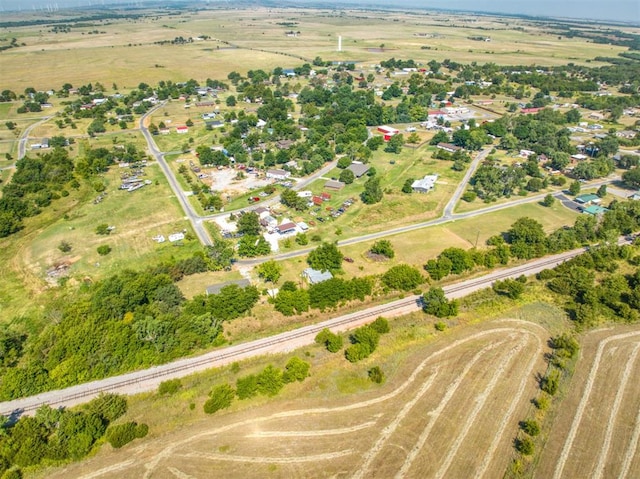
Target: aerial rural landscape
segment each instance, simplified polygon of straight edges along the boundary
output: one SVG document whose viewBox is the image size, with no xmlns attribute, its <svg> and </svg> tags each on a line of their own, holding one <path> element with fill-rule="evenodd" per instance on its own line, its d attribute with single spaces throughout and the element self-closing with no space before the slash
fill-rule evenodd
<svg viewBox="0 0 640 479">
<path fill-rule="evenodd" d="M 0 478 L 339 478 L 631 478 L 640 476 L 640 215 L 640 10 L 624 0 L 613 1 L 607 19 L 589 8 L 573 13 L 465 3 L 441 11 L 432 5 L 381 6 L 342 2 L 172 2 L 116 3 L 0 5 Z"/>
</svg>

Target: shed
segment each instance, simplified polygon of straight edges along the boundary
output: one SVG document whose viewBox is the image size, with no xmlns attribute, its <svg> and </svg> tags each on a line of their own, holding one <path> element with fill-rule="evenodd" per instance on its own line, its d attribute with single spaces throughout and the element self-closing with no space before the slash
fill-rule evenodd
<svg viewBox="0 0 640 479">
<path fill-rule="evenodd" d="M 328 271 L 322 271 L 316 270 L 312 268 L 307 268 L 303 271 L 302 276 L 307 279 L 310 284 L 317 284 L 333 278 L 332 272 Z"/>
<path fill-rule="evenodd" d="M 345 187 L 345 183 L 338 181 L 334 180 L 330 180 L 325 183 L 324 188 L 334 190 L 340 190 Z"/>
<path fill-rule="evenodd" d="M 237 285 L 243 288 L 251 285 L 251 282 L 247 279 L 241 279 L 239 280 L 233 280 L 217 284 L 211 285 L 206 288 L 206 295 L 212 295 L 219 294 L 224 287 L 232 285 Z"/>
</svg>

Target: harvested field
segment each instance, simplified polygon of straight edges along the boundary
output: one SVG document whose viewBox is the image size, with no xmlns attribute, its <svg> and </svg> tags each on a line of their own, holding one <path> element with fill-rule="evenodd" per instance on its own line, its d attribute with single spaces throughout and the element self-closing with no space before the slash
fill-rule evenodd
<svg viewBox="0 0 640 479">
<path fill-rule="evenodd" d="M 561 406 L 551 434 L 543 452 L 536 476 L 540 478 L 565 478 L 586 477 L 597 478 L 614 477 L 622 479 L 640 477 L 640 458 L 638 451 L 640 432 L 640 383 L 637 379 L 640 369 L 638 357 L 640 350 L 640 329 L 634 328 L 622 328 L 594 331 L 585 336 L 581 357 L 572 381 L 570 393 Z"/>
<path fill-rule="evenodd" d="M 536 391 L 535 375 L 543 370 L 548 331 L 532 323 L 508 320 L 485 324 L 448 335 L 424 348 L 420 354 L 408 359 L 396 376 L 381 388 L 333 399 L 298 399 L 284 404 L 275 402 L 242 411 L 220 413 L 181 430 L 120 451 L 106 450 L 84 463 L 69 466 L 60 477 L 110 478 L 123 477 L 167 478 L 243 477 L 389 477 L 501 477 L 507 467 L 518 425 Z"/>
</svg>

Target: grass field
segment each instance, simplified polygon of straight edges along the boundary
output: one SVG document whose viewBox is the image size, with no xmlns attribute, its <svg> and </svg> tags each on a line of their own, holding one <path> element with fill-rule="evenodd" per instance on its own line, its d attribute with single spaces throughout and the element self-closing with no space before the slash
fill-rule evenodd
<svg viewBox="0 0 640 479">
<path fill-rule="evenodd" d="M 52 33 L 45 27 L 16 27 L 2 30 L 3 35 L 19 38 L 27 46 L 6 50 L 0 58 L 0 71 L 11 72 L 8 78 L 3 78 L 3 87 L 22 92 L 28 85 L 40 89 L 57 88 L 67 81 L 75 85 L 99 81 L 108 87 L 115 83 L 121 89 L 133 88 L 141 81 L 154 84 L 161 80 L 183 81 L 189 78 L 203 80 L 207 77 L 223 79 L 230 70 L 245 72 L 248 66 L 270 70 L 275 66 L 292 67 L 302 62 L 296 56 L 310 60 L 318 56 L 327 59 L 375 63 L 390 57 L 412 58 L 423 62 L 453 58 L 461 62 L 494 62 L 500 64 L 542 65 L 586 62 L 597 56 L 614 56 L 624 48 L 588 42 L 584 39 L 559 39 L 538 26 L 520 19 L 502 20 L 498 18 L 432 13 L 377 12 L 353 10 L 334 12 L 303 9 L 253 8 L 249 10 L 202 10 L 168 17 L 162 11 L 149 11 L 147 18 L 131 21 L 97 22 L 96 26 L 74 27 L 70 33 Z M 154 42 L 193 37 L 208 35 L 211 39 L 183 45 L 155 45 Z M 472 36 L 490 36 L 490 43 L 470 40 Z M 343 38 L 343 52 L 336 52 L 338 34 Z M 301 33 L 296 37 L 287 37 L 284 32 L 292 29 Z M 277 24 L 291 21 L 293 28 Z"/>
</svg>

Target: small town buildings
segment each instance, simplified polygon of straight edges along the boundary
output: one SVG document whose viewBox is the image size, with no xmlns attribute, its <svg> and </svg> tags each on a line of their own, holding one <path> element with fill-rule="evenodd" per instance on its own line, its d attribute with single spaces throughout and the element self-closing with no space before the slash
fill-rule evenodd
<svg viewBox="0 0 640 479">
<path fill-rule="evenodd" d="M 454 153 L 462 149 L 461 147 L 448 143 L 441 143 L 443 142 L 436 144 L 436 148 L 452 153 Z"/>
<path fill-rule="evenodd" d="M 307 268 L 303 271 L 302 275 L 311 285 L 320 283 L 328 280 L 333 278 L 332 272 L 328 271 L 322 271 L 316 270 L 312 268 Z"/>
<path fill-rule="evenodd" d="M 189 128 L 186 126 L 180 126 L 176 127 L 176 133 L 181 134 L 185 134 L 189 132 Z"/>
<path fill-rule="evenodd" d="M 313 194 L 310 190 L 302 190 L 304 191 L 299 191 L 297 194 L 298 197 L 305 198 L 310 198 L 314 195 Z"/>
<path fill-rule="evenodd" d="M 628 139 L 632 139 L 636 137 L 637 133 L 637 132 L 630 130 L 624 130 L 616 132 L 616 136 L 620 138 Z"/>
<path fill-rule="evenodd" d="M 382 125 L 377 128 L 378 131 L 384 135 L 384 139 L 385 141 L 389 141 L 390 140 L 392 136 L 399 134 L 399 130 L 390 126 Z"/>
<path fill-rule="evenodd" d="M 535 114 L 542 110 L 544 108 L 537 107 L 535 108 L 522 108 L 521 111 L 522 114 Z"/>
<path fill-rule="evenodd" d="M 242 288 L 252 285 L 248 279 L 240 279 L 238 280 L 233 280 L 208 286 L 205 291 L 207 295 L 212 295 L 219 294 L 223 288 L 232 285 L 236 285 Z"/>
<path fill-rule="evenodd" d="M 521 149 L 519 155 L 520 157 L 524 158 L 528 158 L 532 155 L 535 155 L 535 152 L 531 150 L 523 149 Z"/>
<path fill-rule="evenodd" d="M 575 202 L 582 204 L 588 205 L 593 204 L 597 204 L 601 203 L 601 198 L 599 197 L 595 194 L 584 194 L 580 195 L 575 198 Z"/>
<path fill-rule="evenodd" d="M 296 231 L 296 224 L 292 222 L 287 222 L 280 225 L 275 228 L 278 233 L 282 235 L 284 234 L 291 233 Z"/>
<path fill-rule="evenodd" d="M 427 193 L 434 189 L 436 182 L 438 178 L 438 175 L 426 175 L 423 179 L 417 180 L 413 182 L 411 186 L 414 192 L 421 193 Z"/>
<path fill-rule="evenodd" d="M 175 233 L 168 236 L 168 240 L 171 242 L 175 242 L 180 241 L 185 239 L 185 237 L 184 233 L 180 232 L 179 233 Z"/>
<path fill-rule="evenodd" d="M 589 157 L 581 153 L 577 154 L 571 155 L 571 160 L 574 161 L 582 161 L 587 159 Z"/>
<path fill-rule="evenodd" d="M 340 190 L 345 187 L 345 183 L 338 181 L 334 180 L 330 180 L 325 183 L 324 187 L 325 189 L 336 190 L 336 191 Z"/>
<path fill-rule="evenodd" d="M 356 178 L 360 178 L 361 177 L 370 170 L 370 165 L 359 162 L 352 162 L 347 169 L 353 172 Z"/>
<path fill-rule="evenodd" d="M 583 209 L 583 213 L 595 216 L 598 216 L 603 214 L 608 211 L 608 209 L 599 205 L 591 205 Z"/>
<path fill-rule="evenodd" d="M 291 173 L 288 171 L 280 169 L 269 169 L 268 171 L 267 169 L 266 177 L 271 179 L 280 180 L 284 180 L 290 177 Z"/>
</svg>

